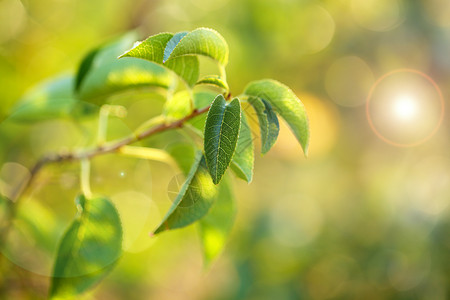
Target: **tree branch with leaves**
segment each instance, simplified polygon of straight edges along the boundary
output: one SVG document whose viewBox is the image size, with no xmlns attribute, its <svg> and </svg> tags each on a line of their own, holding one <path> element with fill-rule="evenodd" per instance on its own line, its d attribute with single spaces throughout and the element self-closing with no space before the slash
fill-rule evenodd
<svg viewBox="0 0 450 300">
<path fill-rule="evenodd" d="M 133 32 L 119 39 L 97 47 L 86 55 L 80 64 L 76 76 L 52 81 L 27 94 L 11 114 L 12 121 L 32 123 L 53 118 L 70 118 L 75 120 L 94 115 L 99 115 L 98 142 L 94 147 L 44 155 L 31 169 L 30 174 L 8 195 L 0 196 L 1 201 L 7 203 L 10 211 L 2 229 L 2 240 L 5 240 L 20 201 L 39 173 L 46 165 L 74 161 L 80 161 L 80 194 L 76 199 L 77 215 L 61 238 L 55 260 L 49 298 L 75 297 L 91 288 L 111 271 L 122 253 L 122 229 L 119 213 L 107 196 L 92 194 L 90 190 L 90 159 L 109 152 L 149 159 L 157 157 L 172 161 L 185 174 L 185 181 L 172 205 L 153 234 L 184 227 L 196 222 L 199 223 L 204 256 L 207 263 L 214 259 L 220 252 L 233 225 L 236 207 L 228 173 L 230 168 L 235 176 L 250 183 L 253 175 L 255 133 L 251 129 L 249 118 L 256 116 L 261 142 L 261 154 L 267 153 L 275 143 L 279 132 L 278 116 L 285 120 L 306 154 L 309 140 L 309 130 L 306 112 L 302 103 L 288 87 L 274 80 L 268 79 L 250 82 L 239 96 L 233 98 L 228 86 L 225 68 L 228 63 L 229 51 L 226 41 L 218 32 L 207 28 L 199 28 L 189 32 L 155 34 L 131 47 L 136 38 Z M 131 135 L 110 141 L 106 140 L 108 114 L 122 114 L 125 110 L 105 103 L 113 96 L 128 90 L 138 91 L 143 88 L 149 88 L 164 94 L 166 98 L 162 114 L 143 123 Z M 186 152 L 134 146 L 136 142 L 179 128 L 193 131 L 202 141 L 201 145 L 193 146 L 194 157 L 186 158 Z M 217 64 L 218 74 L 209 74 L 200 78 L 199 56 L 207 57 Z M 212 86 L 207 92 L 197 90 L 202 85 Z"/>
</svg>

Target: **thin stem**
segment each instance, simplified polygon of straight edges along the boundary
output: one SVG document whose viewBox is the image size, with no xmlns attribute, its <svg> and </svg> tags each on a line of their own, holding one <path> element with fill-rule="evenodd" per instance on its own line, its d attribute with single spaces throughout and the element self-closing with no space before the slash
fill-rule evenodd
<svg viewBox="0 0 450 300">
<path fill-rule="evenodd" d="M 81 159 L 81 169 L 80 176 L 81 190 L 84 195 L 88 198 L 92 198 L 92 194 L 90 186 L 90 160 L 88 159 Z"/>
<path fill-rule="evenodd" d="M 99 114 L 98 130 L 98 134 L 97 139 L 98 144 L 102 144 L 106 142 L 107 131 L 108 121 L 110 115 L 122 118 L 126 116 L 127 112 L 125 107 L 117 105 L 110 105 L 106 104 L 101 106 Z"/>
<path fill-rule="evenodd" d="M 225 66 L 224 66 L 221 64 L 219 64 L 219 70 L 221 79 L 226 83 L 227 81 L 227 77 L 226 73 Z"/>
</svg>

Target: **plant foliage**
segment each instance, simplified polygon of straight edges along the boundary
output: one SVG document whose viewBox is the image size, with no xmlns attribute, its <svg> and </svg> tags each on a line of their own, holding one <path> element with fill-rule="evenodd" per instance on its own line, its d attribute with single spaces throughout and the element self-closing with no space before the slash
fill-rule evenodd
<svg viewBox="0 0 450 300">
<path fill-rule="evenodd" d="M 113 106 L 105 106 L 113 96 L 126 91 L 137 93 L 145 89 L 165 95 L 166 101 L 160 116 L 145 123 L 133 135 L 117 140 L 108 141 L 108 147 L 99 146 L 92 149 L 82 149 L 74 153 L 49 156 L 54 162 L 79 159 L 85 164 L 92 156 L 115 151 L 148 159 L 159 159 L 166 162 L 173 160 L 185 176 L 185 182 L 154 234 L 187 226 L 198 221 L 206 264 L 211 262 L 221 251 L 231 230 L 236 214 L 236 205 L 228 167 L 240 179 L 251 182 L 253 177 L 254 153 L 254 140 L 260 136 L 261 154 L 267 153 L 276 142 L 280 128 L 278 116 L 285 120 L 306 154 L 308 148 L 309 134 L 308 120 L 304 106 L 291 89 L 279 82 L 269 79 L 250 82 L 241 95 L 232 98 L 226 78 L 225 68 L 228 63 L 229 49 L 225 40 L 217 31 L 206 28 L 199 28 L 189 32 L 162 33 L 151 36 L 141 42 L 134 43 L 136 36 L 132 33 L 98 47 L 89 52 L 80 63 L 77 74 L 64 76 L 41 84 L 22 99 L 11 114 L 16 122 L 35 122 L 57 118 L 69 118 L 77 120 L 98 114 L 100 104 L 100 119 L 108 107 L 110 113 Z M 76 297 L 96 284 L 113 269 L 122 252 L 122 228 L 119 213 L 106 197 L 100 195 L 88 196 L 89 189 L 85 185 L 90 183 L 84 169 L 81 173 L 83 194 L 77 198 L 77 215 L 62 237 L 55 260 L 53 277 L 49 294 L 52 298 Z M 129 144 L 167 130 L 181 127 L 196 134 L 192 143 L 176 143 L 159 151 L 142 148 L 136 151 Z M 200 70 L 199 56 L 207 57 L 217 64 L 219 74 L 209 74 L 199 79 Z M 259 131 L 253 131 L 249 119 L 258 122 Z M 195 142 L 200 136 L 202 143 Z M 207 84 L 210 89 L 201 88 Z"/>
</svg>

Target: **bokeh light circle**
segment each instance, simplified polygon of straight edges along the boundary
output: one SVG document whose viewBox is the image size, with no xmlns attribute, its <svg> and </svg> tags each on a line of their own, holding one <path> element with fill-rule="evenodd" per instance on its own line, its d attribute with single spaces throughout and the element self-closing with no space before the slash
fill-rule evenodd
<svg viewBox="0 0 450 300">
<path fill-rule="evenodd" d="M 417 146 L 428 140 L 437 132 L 441 125 L 444 117 L 445 109 L 445 105 L 442 93 L 439 87 L 433 79 L 425 73 L 412 69 L 399 69 L 390 72 L 380 77 L 374 84 L 369 92 L 366 103 L 366 115 L 370 126 L 373 131 L 380 139 L 389 144 L 399 147 L 410 147 Z"/>
</svg>

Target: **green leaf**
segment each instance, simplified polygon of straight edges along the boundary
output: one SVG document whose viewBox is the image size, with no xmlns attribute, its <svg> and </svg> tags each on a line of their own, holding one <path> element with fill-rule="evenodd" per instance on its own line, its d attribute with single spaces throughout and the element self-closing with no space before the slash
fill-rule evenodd
<svg viewBox="0 0 450 300">
<path fill-rule="evenodd" d="M 196 82 L 196 85 L 205 84 L 213 85 L 227 91 L 229 90 L 229 88 L 226 82 L 221 79 L 220 76 L 210 75 L 211 76 L 206 76 Z"/>
<path fill-rule="evenodd" d="M 228 62 L 229 51 L 228 46 L 224 38 L 219 33 L 214 30 L 206 28 L 199 28 L 192 31 L 183 37 L 177 44 L 169 56 L 168 60 L 178 57 L 188 55 L 203 55 L 211 58 L 219 62 L 222 66 L 226 66 Z"/>
<path fill-rule="evenodd" d="M 212 103 L 206 119 L 204 135 L 204 148 L 206 161 L 208 169 L 215 184 L 219 183 L 230 163 L 235 152 L 240 128 L 241 111 L 239 99 L 235 98 L 228 104 L 222 95 L 218 95 Z"/>
<path fill-rule="evenodd" d="M 64 75 L 48 81 L 42 82 L 25 94 L 11 112 L 11 119 L 18 122 L 25 122 L 29 123 L 58 118 L 65 118 L 89 116 L 97 112 L 97 108 L 87 103 L 77 100 L 73 93 L 74 79 L 72 75 Z"/>
<path fill-rule="evenodd" d="M 250 97 L 248 100 L 254 109 L 256 113 L 258 120 L 260 128 L 261 136 L 261 150 L 262 154 L 267 153 L 275 143 L 278 136 L 279 130 L 279 124 L 278 119 L 269 102 L 265 101 L 265 100 L 258 97 Z"/>
<path fill-rule="evenodd" d="M 179 32 L 173 35 L 173 36 L 168 42 L 164 50 L 163 61 L 164 64 L 169 58 L 172 52 L 177 45 L 184 36 L 189 33 L 186 31 L 182 31 L 184 32 Z"/>
<path fill-rule="evenodd" d="M 96 48 L 87 53 L 86 55 L 81 62 L 75 79 L 75 85 L 74 87 L 76 92 L 80 87 L 82 82 L 87 74 L 90 70 L 94 62 L 95 58 L 99 52 L 101 48 Z"/>
<path fill-rule="evenodd" d="M 251 129 L 243 112 L 241 112 L 241 122 L 239 135 L 235 152 L 231 165 L 232 170 L 235 172 L 236 176 L 250 183 L 252 181 L 254 160 L 254 152 L 253 137 L 251 131 Z"/>
<path fill-rule="evenodd" d="M 161 33 L 156 35 L 151 36 L 142 42 L 138 43 L 131 49 L 119 56 L 119 58 L 128 57 L 133 57 L 146 60 L 163 65 L 167 68 L 173 71 L 185 81 L 189 86 L 193 86 L 198 79 L 199 73 L 199 65 L 198 58 L 194 56 L 185 56 L 174 59 L 171 59 L 165 63 L 164 56 L 167 47 L 167 52 L 170 52 L 171 45 L 175 44 L 177 39 L 182 36 L 183 32 L 174 36 L 172 33 Z M 176 36 L 177 36 L 169 46 L 169 42 Z"/>
<path fill-rule="evenodd" d="M 75 297 L 93 286 L 97 283 L 111 271 L 120 255 L 122 247 L 122 231 L 121 222 L 117 210 L 109 200 L 105 198 L 99 197 L 91 199 L 87 199 L 83 196 L 79 196 L 77 199 L 78 214 L 62 238 L 57 254 L 50 291 L 50 298 L 56 298 Z"/>
<path fill-rule="evenodd" d="M 206 216 L 199 221 L 200 233 L 205 264 L 208 265 L 221 253 L 225 245 L 234 223 L 236 214 L 236 205 L 235 198 L 232 191 L 232 187 L 229 179 L 226 175 L 218 186 L 218 194 L 217 199 Z"/>
<path fill-rule="evenodd" d="M 80 89 L 81 85 L 89 72 L 99 66 L 111 63 L 117 60 L 117 56 L 122 53 L 126 50 L 130 48 L 134 41 L 136 40 L 137 36 L 135 32 L 130 32 L 110 42 L 105 43 L 90 51 L 86 55 L 82 60 L 79 66 L 75 80 L 75 91 L 78 91 Z"/>
<path fill-rule="evenodd" d="M 198 220 L 204 216 L 217 198 L 217 188 L 213 183 L 207 169 L 204 157 L 200 151 L 196 157 L 195 161 L 190 170 L 186 180 L 181 189 L 177 197 L 161 223 L 157 228 L 153 234 L 157 234 L 163 231 L 184 227 Z"/>
<path fill-rule="evenodd" d="M 173 71 L 181 78 L 185 81 L 187 85 L 191 87 L 194 86 L 198 79 L 199 75 L 199 62 L 197 57 L 193 56 L 183 56 L 185 57 L 180 57 L 167 61 L 164 66 Z"/>
<path fill-rule="evenodd" d="M 286 86 L 277 81 L 269 79 L 265 79 L 263 80 L 255 81 L 248 84 L 244 92 L 246 95 L 259 97 L 269 102 L 277 113 L 286 121 L 297 139 L 301 145 L 306 156 L 309 142 L 309 125 L 307 115 L 303 104 L 292 91 Z"/>
<path fill-rule="evenodd" d="M 167 89 L 175 83 L 176 79 L 171 72 L 160 66 L 149 62 L 132 58 L 128 58 L 119 60 L 106 64 L 101 65 L 90 71 L 79 90 L 79 97 L 83 100 L 99 103 L 103 102 L 106 98 L 116 93 L 126 90 L 140 88 L 160 88 Z"/>
<path fill-rule="evenodd" d="M 143 59 L 161 64 L 163 63 L 164 53 L 166 46 L 170 39 L 172 39 L 173 35 L 172 33 L 159 33 L 159 34 L 151 36 L 144 41 L 135 43 L 134 47 L 121 55 L 120 54 L 119 58 L 126 57 L 134 57 Z"/>
</svg>

